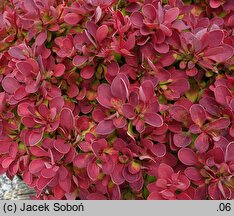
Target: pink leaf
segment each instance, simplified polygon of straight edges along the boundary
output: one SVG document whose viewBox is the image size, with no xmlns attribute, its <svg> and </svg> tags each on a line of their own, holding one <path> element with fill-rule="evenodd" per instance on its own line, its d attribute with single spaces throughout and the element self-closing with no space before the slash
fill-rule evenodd
<svg viewBox="0 0 234 216">
<path fill-rule="evenodd" d="M 103 106 L 107 108 L 110 108 L 112 106 L 111 101 L 112 98 L 111 89 L 110 85 L 106 84 L 102 84 L 98 87 L 97 94 L 97 101 Z"/>
<path fill-rule="evenodd" d="M 190 179 L 194 181 L 198 181 L 201 180 L 202 177 L 200 173 L 196 168 L 192 167 L 187 167 L 184 172 L 186 176 Z"/>
<path fill-rule="evenodd" d="M 164 25 L 165 23 L 169 24 L 176 20 L 179 15 L 179 11 L 180 12 L 178 8 L 174 7 L 176 8 L 172 8 L 168 10 L 166 10 L 164 18 L 165 22 L 164 20 Z"/>
<path fill-rule="evenodd" d="M 96 161 L 90 161 L 88 164 L 87 169 L 87 173 L 90 178 L 91 179 L 95 181 L 96 179 L 97 181 L 100 171 L 100 169 L 96 163 Z"/>
<path fill-rule="evenodd" d="M 139 89 L 139 94 L 140 98 L 143 102 L 147 102 L 152 99 L 152 98 L 154 95 L 154 87 L 152 81 L 148 80 L 144 81 L 141 85 Z"/>
<path fill-rule="evenodd" d="M 230 45 L 224 44 L 216 47 L 215 47 L 207 49 L 204 53 L 204 57 L 205 57 L 219 63 L 222 62 L 224 62 L 233 56 L 234 52 L 233 48 Z"/>
<path fill-rule="evenodd" d="M 114 170 L 115 171 L 111 174 L 111 178 L 113 182 L 117 185 L 122 185 L 120 184 L 124 183 L 125 180 L 122 173 L 124 166 L 123 164 L 116 164 Z"/>
<path fill-rule="evenodd" d="M 234 160 L 234 142 L 230 142 L 227 147 L 226 149 L 225 156 L 225 161 L 228 162 L 228 161 L 233 162 Z"/>
<path fill-rule="evenodd" d="M 5 78 L 3 79 L 1 84 L 3 88 L 7 93 L 14 94 L 14 93 L 20 86 L 19 82 L 14 78 L 13 77 L 5 76 L 7 77 L 3 77 Z"/>
<path fill-rule="evenodd" d="M 159 114 L 155 113 L 145 113 L 144 115 L 144 119 L 145 123 L 146 123 L 152 126 L 157 127 L 161 127 L 163 124 L 163 120 L 161 116 Z"/>
<path fill-rule="evenodd" d="M 190 136 L 182 133 L 178 133 L 180 134 L 174 134 L 173 138 L 174 144 L 178 147 L 185 147 L 189 145 L 191 143 L 192 139 Z"/>
<path fill-rule="evenodd" d="M 171 177 L 174 172 L 172 168 L 173 167 L 171 167 L 168 165 L 164 163 L 161 163 L 158 168 L 157 174 L 158 172 L 158 178 L 164 179 L 171 178 Z"/>
<path fill-rule="evenodd" d="M 188 148 L 183 148 L 179 150 L 178 155 L 179 160 L 184 164 L 189 166 L 194 165 L 198 162 L 198 158 L 194 151 Z"/>
<path fill-rule="evenodd" d="M 45 161 L 40 159 L 34 159 L 34 161 L 33 159 L 29 165 L 29 169 L 30 173 L 34 174 L 40 172 L 45 166 Z"/>
<path fill-rule="evenodd" d="M 195 146 L 197 150 L 201 153 L 203 153 L 207 151 L 209 147 L 208 135 L 205 133 L 201 133 L 196 139 L 194 143 Z"/>
<path fill-rule="evenodd" d="M 81 77 L 85 79 L 89 79 L 93 77 L 95 70 L 93 66 L 84 66 L 86 67 L 82 68 L 80 73 Z"/>
<path fill-rule="evenodd" d="M 81 16 L 75 13 L 68 13 L 64 16 L 64 20 L 67 24 L 71 25 L 75 25 L 83 18 Z"/>
<path fill-rule="evenodd" d="M 44 43 L 46 40 L 47 36 L 47 32 L 40 32 L 36 38 L 35 43 L 37 46 L 41 46 L 43 43 L 44 45 Z"/>
<path fill-rule="evenodd" d="M 154 21 L 156 19 L 157 15 L 157 13 L 155 7 L 151 4 L 147 4 L 143 6 L 142 11 L 143 15 L 150 19 L 150 20 Z"/>
<path fill-rule="evenodd" d="M 69 145 L 63 142 L 65 141 L 62 140 L 55 140 L 54 143 L 54 148 L 59 152 L 63 154 L 67 154 L 68 153 L 70 149 L 70 145 Z"/>
<path fill-rule="evenodd" d="M 160 144 L 154 144 L 152 148 L 151 149 L 152 153 L 156 156 L 158 157 L 162 157 L 166 155 L 166 148 L 165 144 L 164 144 L 158 143 Z"/>
<path fill-rule="evenodd" d="M 108 26 L 107 25 L 104 25 L 100 26 L 97 30 L 96 34 L 96 38 L 98 42 L 99 43 L 100 43 L 107 37 L 108 33 Z"/>
<path fill-rule="evenodd" d="M 61 111 L 60 118 L 60 123 L 61 127 L 62 127 L 68 131 L 72 130 L 74 127 L 74 116 L 72 112 L 69 108 L 65 108 Z"/>
<path fill-rule="evenodd" d="M 139 12 L 133 12 L 130 17 L 131 23 L 135 26 L 139 28 L 143 26 L 143 19 L 144 19 L 143 15 Z"/>
<path fill-rule="evenodd" d="M 73 59 L 73 64 L 78 67 L 84 64 L 88 59 L 88 57 L 86 56 L 82 56 L 76 55 Z"/>
<path fill-rule="evenodd" d="M 204 124 L 206 120 L 206 113 L 204 107 L 198 104 L 194 104 L 190 107 L 190 111 L 191 117 L 194 123 L 195 123 L 201 127 Z"/>
<path fill-rule="evenodd" d="M 218 86 L 214 89 L 214 93 L 216 101 L 221 104 L 225 106 L 226 104 L 227 106 L 227 97 L 232 97 L 232 95 L 230 91 L 226 86 L 220 85 Z"/>
<path fill-rule="evenodd" d="M 115 129 L 115 127 L 112 120 L 103 120 L 100 122 L 99 123 L 96 128 L 96 133 L 102 135 L 107 135 L 112 133 Z"/>
</svg>

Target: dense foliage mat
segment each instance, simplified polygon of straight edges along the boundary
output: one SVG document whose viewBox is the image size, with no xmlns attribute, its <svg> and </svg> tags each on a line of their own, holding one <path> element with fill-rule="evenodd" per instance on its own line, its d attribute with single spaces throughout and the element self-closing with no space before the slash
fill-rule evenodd
<svg viewBox="0 0 234 216">
<path fill-rule="evenodd" d="M 26 184 L 37 192 L 35 199 L 223 199 L 234 199 L 234 193 L 234 0 L 228 0 L 95 0 L 0 0 L 0 174 L 6 173 L 9 178 L 20 176 Z"/>
</svg>

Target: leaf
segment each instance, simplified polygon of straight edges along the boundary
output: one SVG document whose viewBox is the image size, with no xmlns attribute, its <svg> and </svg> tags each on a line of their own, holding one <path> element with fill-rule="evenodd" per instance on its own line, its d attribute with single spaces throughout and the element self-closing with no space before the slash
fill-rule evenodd
<svg viewBox="0 0 234 216">
<path fill-rule="evenodd" d="M 130 17 L 130 20 L 133 25 L 138 28 L 141 28 L 143 25 L 143 19 L 144 19 L 143 15 L 139 12 L 133 12 Z"/>
<path fill-rule="evenodd" d="M 121 73 L 117 75 L 112 82 L 111 87 L 111 92 L 113 95 L 114 96 L 123 101 L 125 101 L 128 96 L 129 93 L 128 92 L 129 81 L 126 75 L 122 73 Z"/>
<path fill-rule="evenodd" d="M 125 182 L 125 178 L 124 178 L 122 173 L 124 168 L 124 165 L 122 164 L 116 164 L 114 170 L 114 172 L 112 172 L 111 177 L 112 181 L 117 185 L 120 185 Z"/>
<path fill-rule="evenodd" d="M 201 127 L 202 127 L 203 123 L 204 124 L 206 120 L 206 114 L 205 110 L 203 106 L 198 104 L 194 104 L 190 107 L 190 111 L 191 117 L 194 123 L 195 123 Z"/>
<path fill-rule="evenodd" d="M 29 171 L 30 173 L 35 174 L 41 171 L 45 166 L 45 161 L 41 159 L 34 159 L 34 161 L 33 159 L 29 165 Z"/>
<path fill-rule="evenodd" d="M 178 155 L 179 160 L 184 164 L 189 166 L 194 165 L 198 162 L 198 158 L 196 154 L 192 149 L 187 148 L 183 148 L 179 150 Z"/>
<path fill-rule="evenodd" d="M 139 95 L 140 99 L 144 102 L 147 102 L 153 98 L 154 94 L 154 87 L 152 81 L 148 80 L 147 80 L 145 81 L 141 84 L 141 85 L 139 89 Z"/>
<path fill-rule="evenodd" d="M 88 59 L 88 57 L 86 56 L 82 56 L 76 55 L 73 59 L 73 64 L 78 67 L 83 65 Z"/>
<path fill-rule="evenodd" d="M 81 16 L 75 13 L 68 13 L 64 16 L 64 20 L 67 24 L 71 25 L 75 25 L 80 22 L 80 21 L 82 18 Z"/>
<path fill-rule="evenodd" d="M 63 154 L 67 154 L 68 153 L 70 149 L 70 145 L 63 142 L 65 141 L 61 139 L 62 140 L 55 140 L 54 143 L 54 148 L 59 152 Z"/>
<path fill-rule="evenodd" d="M 166 148 L 165 144 L 159 143 L 158 144 L 154 144 L 151 149 L 152 153 L 157 157 L 164 157 L 166 154 Z"/>
<path fill-rule="evenodd" d="M 132 119 L 136 116 L 134 107 L 130 104 L 128 103 L 124 104 L 123 103 L 122 110 L 122 111 L 125 117 L 129 119 Z"/>
<path fill-rule="evenodd" d="M 74 166 L 79 168 L 83 168 L 87 167 L 87 166 L 89 162 L 92 158 L 90 157 L 92 156 L 86 153 L 80 153 L 74 158 L 73 163 Z"/>
<path fill-rule="evenodd" d="M 231 123 L 229 118 L 222 117 L 220 118 L 209 123 L 208 122 L 207 129 L 209 131 L 220 131 L 220 130 L 228 128 L 228 127 L 230 124 Z"/>
<path fill-rule="evenodd" d="M 184 171 L 185 175 L 190 179 L 194 181 L 198 181 L 202 179 L 202 177 L 199 171 L 194 167 L 187 167 Z"/>
<path fill-rule="evenodd" d="M 5 78 L 3 79 L 1 84 L 3 88 L 7 93 L 14 94 L 15 92 L 20 86 L 19 82 L 14 78 L 13 77 L 5 76 L 7 77 L 3 77 Z"/>
<path fill-rule="evenodd" d="M 90 179 L 95 181 L 96 179 L 97 181 L 100 172 L 100 168 L 99 167 L 96 163 L 96 161 L 90 161 L 87 166 L 87 173 Z"/>
<path fill-rule="evenodd" d="M 60 119 L 60 123 L 61 127 L 67 130 L 68 131 L 72 130 L 73 128 L 74 130 L 75 119 L 74 121 L 74 116 L 72 112 L 69 108 L 63 108 L 62 112 L 61 110 Z"/>
<path fill-rule="evenodd" d="M 164 163 L 161 163 L 158 168 L 157 172 L 158 174 L 158 178 L 162 179 L 166 179 L 171 178 L 171 177 L 174 172 L 171 166 L 168 165 Z"/>
<path fill-rule="evenodd" d="M 43 45 L 46 40 L 47 36 L 47 32 L 40 32 L 37 36 L 35 42 L 36 45 L 39 46 Z"/>
<path fill-rule="evenodd" d="M 162 115 L 160 115 L 156 113 L 145 113 L 144 115 L 144 119 L 145 123 L 146 123 L 154 127 L 161 127 L 163 124 L 163 120 L 161 116 Z"/>
<path fill-rule="evenodd" d="M 56 170 L 55 172 L 53 168 L 47 168 L 49 169 L 45 168 L 41 171 L 41 175 L 42 177 L 51 179 L 52 178 L 56 175 Z"/>
<path fill-rule="evenodd" d="M 209 138 L 207 134 L 205 133 L 201 133 L 196 139 L 194 143 L 195 146 L 197 150 L 201 153 L 203 153 L 207 151 L 209 147 L 209 142 L 208 138 Z"/>
<path fill-rule="evenodd" d="M 170 24 L 174 21 L 176 20 L 179 15 L 179 8 L 175 7 L 176 8 L 173 8 L 166 10 L 164 17 L 164 24 L 167 23 L 165 24 Z"/>
<path fill-rule="evenodd" d="M 111 100 L 112 98 L 111 89 L 110 85 L 106 84 L 102 84 L 98 87 L 97 94 L 97 101 L 104 107 L 108 108 L 112 107 Z"/>
<path fill-rule="evenodd" d="M 103 120 L 100 122 L 99 123 L 96 128 L 96 133 L 102 135 L 107 135 L 112 133 L 115 129 L 115 127 L 112 120 Z"/>
<path fill-rule="evenodd" d="M 218 86 L 214 89 L 214 93 L 216 101 L 221 104 L 225 106 L 227 105 L 227 97 L 232 97 L 232 95 L 228 88 L 226 86 L 220 85 Z"/>
<path fill-rule="evenodd" d="M 207 49 L 204 53 L 204 57 L 205 57 L 219 63 L 221 62 L 225 62 L 226 61 L 233 56 L 234 52 L 233 48 L 230 45 L 225 44 L 215 47 Z"/>
<path fill-rule="evenodd" d="M 157 13 L 155 7 L 151 4 L 147 4 L 143 6 L 142 11 L 143 15 L 150 19 L 151 21 L 155 21 L 155 20 L 157 17 Z"/>
<path fill-rule="evenodd" d="M 108 35 L 108 26 L 107 25 L 103 25 L 101 26 L 97 29 L 96 36 L 96 40 L 99 42 L 97 43 L 101 43 L 104 39 L 105 40 Z"/>
<path fill-rule="evenodd" d="M 28 144 L 31 146 L 33 146 L 39 143 L 42 139 L 43 135 L 43 131 L 31 131 L 29 134 L 28 140 Z"/>
<path fill-rule="evenodd" d="M 82 68 L 80 73 L 81 77 L 85 79 L 89 79 L 93 77 L 95 71 L 94 67 L 90 66 L 84 66 L 86 67 Z"/>
<path fill-rule="evenodd" d="M 229 143 L 226 149 L 225 154 L 225 162 L 230 162 L 228 161 L 233 162 L 234 160 L 234 141 L 233 141 Z"/>
<path fill-rule="evenodd" d="M 187 146 L 191 143 L 192 139 L 190 136 L 182 133 L 180 133 L 176 134 L 178 133 L 174 134 L 173 139 L 174 144 L 178 147 L 185 147 Z"/>
</svg>

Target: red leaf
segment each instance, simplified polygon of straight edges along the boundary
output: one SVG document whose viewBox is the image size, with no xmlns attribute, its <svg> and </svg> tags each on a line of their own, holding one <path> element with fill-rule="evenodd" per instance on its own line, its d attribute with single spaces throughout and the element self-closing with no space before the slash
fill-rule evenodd
<svg viewBox="0 0 234 216">
<path fill-rule="evenodd" d="M 115 129 L 115 127 L 112 120 L 103 120 L 100 122 L 99 123 L 96 128 L 96 133 L 102 135 L 107 135 L 112 133 Z"/>
<path fill-rule="evenodd" d="M 202 177 L 200 173 L 196 168 L 192 167 L 187 167 L 184 172 L 186 176 L 190 179 L 194 181 L 198 181 L 201 180 Z"/>
<path fill-rule="evenodd" d="M 162 157 L 166 155 L 166 148 L 165 144 L 164 144 L 158 143 L 160 144 L 154 144 L 152 148 L 151 149 L 152 153 L 156 156 L 158 157 Z"/>
<path fill-rule="evenodd" d="M 20 86 L 19 82 L 14 78 L 12 77 L 6 76 L 2 81 L 1 85 L 2 85 L 3 88 L 7 93 L 14 94 L 14 93 Z"/>
<path fill-rule="evenodd" d="M 131 119 L 132 119 L 136 116 L 134 108 L 131 104 L 127 103 L 123 105 L 122 108 L 123 113 L 126 118 Z"/>
<path fill-rule="evenodd" d="M 69 108 L 63 108 L 62 112 L 61 110 L 60 119 L 60 123 L 61 127 L 62 127 L 68 131 L 72 130 L 73 128 L 74 130 L 74 116 L 72 112 Z"/>
<path fill-rule="evenodd" d="M 233 162 L 234 160 L 234 141 L 232 142 L 230 142 L 227 147 L 226 149 L 225 156 L 225 161 L 228 162 L 228 161 Z"/>
<path fill-rule="evenodd" d="M 77 55 L 73 58 L 73 64 L 78 67 L 84 64 L 88 59 L 89 58 L 85 56 L 81 56 Z"/>
<path fill-rule="evenodd" d="M 189 145 L 191 143 L 192 139 L 190 136 L 182 133 L 178 133 L 180 134 L 174 134 L 173 138 L 174 144 L 178 147 L 185 147 Z"/>
<path fill-rule="evenodd" d="M 35 174 L 41 171 L 45 166 L 45 161 L 40 159 L 34 159 L 34 161 L 33 159 L 29 165 L 29 172 L 33 174 Z"/>
<path fill-rule="evenodd" d="M 142 11 L 143 15 L 150 19 L 150 20 L 154 21 L 156 19 L 157 15 L 157 13 L 155 7 L 151 4 L 147 4 L 143 6 Z"/>
<path fill-rule="evenodd" d="M 112 98 L 111 89 L 110 85 L 106 84 L 102 84 L 98 87 L 97 94 L 97 99 L 99 103 L 103 106 L 107 108 L 110 108 L 112 106 L 111 101 Z"/>
<path fill-rule="evenodd" d="M 129 81 L 126 75 L 122 73 L 121 73 L 117 75 L 112 82 L 111 87 L 111 91 L 113 95 L 114 96 L 123 101 L 125 101 L 128 96 L 128 91 Z"/>
<path fill-rule="evenodd" d="M 142 13 L 138 12 L 133 12 L 130 17 L 131 23 L 136 27 L 141 28 L 143 25 L 143 21 L 144 17 L 143 17 Z"/>
<path fill-rule="evenodd" d="M 68 153 L 70 149 L 70 145 L 64 143 L 64 140 L 55 140 L 54 143 L 54 148 L 59 152 L 63 154 L 67 154 Z"/>
<path fill-rule="evenodd" d="M 112 181 L 117 185 L 120 185 L 125 182 L 125 180 L 122 173 L 123 171 L 124 165 L 122 164 L 116 164 L 114 170 L 114 172 L 112 172 L 111 177 Z"/>
<path fill-rule="evenodd" d="M 164 163 L 161 163 L 158 168 L 157 172 L 158 174 L 158 178 L 165 179 L 171 178 L 171 177 L 174 172 L 172 168 L 173 167 L 171 167 L 168 165 Z"/>
<path fill-rule="evenodd" d="M 211 131 L 215 131 L 225 129 L 229 126 L 231 122 L 230 123 L 230 119 L 223 117 L 220 118 L 209 123 L 208 122 L 207 129 L 205 130 Z"/>
<path fill-rule="evenodd" d="M 53 168 L 47 168 L 49 169 L 45 168 L 41 171 L 41 176 L 45 178 L 49 178 L 49 179 L 54 177 L 56 174 L 56 170 L 55 172 Z"/>
<path fill-rule="evenodd" d="M 172 8 L 168 10 L 166 10 L 164 17 L 164 24 L 167 23 L 165 24 L 169 24 L 176 20 L 179 15 L 179 9 L 175 7 L 176 8 Z"/>
<path fill-rule="evenodd" d="M 73 162 L 74 166 L 79 168 L 83 168 L 87 167 L 87 166 L 89 162 L 92 158 L 92 156 L 88 154 L 84 153 L 80 153 L 74 158 Z"/>
<path fill-rule="evenodd" d="M 204 107 L 198 104 L 194 104 L 190 107 L 190 111 L 191 117 L 194 123 L 195 123 L 201 127 L 204 124 L 206 120 L 206 113 Z"/>
<path fill-rule="evenodd" d="M 231 99 L 232 95 L 231 92 L 229 90 L 226 86 L 221 85 L 217 86 L 214 90 L 215 98 L 217 102 L 225 106 L 226 104 L 227 106 L 227 97 L 230 97 Z"/>
<path fill-rule="evenodd" d="M 207 134 L 205 133 L 201 133 L 196 139 L 194 143 L 195 146 L 197 150 L 201 153 L 203 153 L 207 151 L 209 147 L 209 143 L 208 138 L 209 138 Z"/>
<path fill-rule="evenodd" d="M 96 34 L 96 38 L 98 42 L 99 43 L 100 43 L 107 37 L 108 33 L 108 26 L 107 25 L 104 25 L 100 26 L 97 30 Z"/>
<path fill-rule="evenodd" d="M 80 73 L 81 77 L 85 79 L 89 79 L 93 77 L 95 71 L 94 67 L 90 66 L 86 66 L 83 68 L 82 69 Z"/>
<path fill-rule="evenodd" d="M 178 155 L 179 160 L 184 164 L 189 166 L 194 165 L 198 162 L 198 158 L 194 151 L 188 148 L 183 148 L 179 150 Z"/>
<path fill-rule="evenodd" d="M 219 63 L 222 62 L 224 62 L 233 56 L 234 52 L 233 48 L 230 46 L 226 44 L 225 44 L 215 47 L 207 49 L 204 53 L 204 57 L 205 57 Z"/>
<path fill-rule="evenodd" d="M 47 32 L 40 32 L 36 38 L 35 43 L 37 46 L 41 46 L 43 43 L 44 45 L 44 43 L 46 40 L 47 36 Z"/>
<path fill-rule="evenodd" d="M 32 146 L 33 146 L 39 143 L 42 139 L 43 135 L 43 131 L 31 131 L 29 135 L 28 142 L 29 145 Z"/>
<path fill-rule="evenodd" d="M 163 120 L 161 116 L 159 114 L 155 113 L 145 113 L 144 115 L 144 119 L 145 123 L 146 123 L 152 126 L 157 127 L 161 127 L 163 124 Z"/>
<path fill-rule="evenodd" d="M 83 18 L 81 16 L 75 13 L 68 13 L 64 16 L 64 20 L 67 24 L 71 25 L 75 25 Z"/>
<path fill-rule="evenodd" d="M 42 190 L 54 179 L 46 178 L 43 177 L 41 175 L 37 181 L 37 186 L 38 190 Z"/>
<path fill-rule="evenodd" d="M 100 168 L 99 167 L 96 163 L 96 161 L 90 161 L 87 166 L 87 173 L 90 179 L 95 180 L 93 181 L 97 180 L 100 172 Z"/>
<path fill-rule="evenodd" d="M 141 85 L 139 89 L 139 94 L 140 98 L 143 102 L 147 102 L 152 99 L 152 98 L 154 95 L 154 87 L 152 81 L 148 80 L 144 81 Z"/>
</svg>

